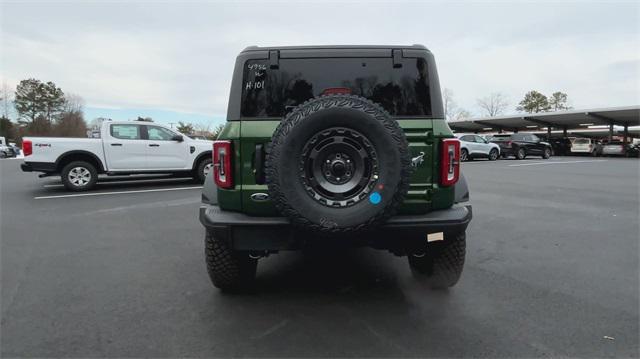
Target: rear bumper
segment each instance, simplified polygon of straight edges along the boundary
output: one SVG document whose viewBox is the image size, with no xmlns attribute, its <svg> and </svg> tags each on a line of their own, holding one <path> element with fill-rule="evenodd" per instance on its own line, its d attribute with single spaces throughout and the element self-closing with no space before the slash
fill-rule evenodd
<svg viewBox="0 0 640 359">
<path fill-rule="evenodd" d="M 23 172 L 37 172 L 52 173 L 56 172 L 56 167 L 55 163 L 39 162 L 25 162 L 20 165 Z"/>
<path fill-rule="evenodd" d="M 397 252 L 405 252 L 418 250 L 426 244 L 428 234 L 443 232 L 445 237 L 465 231 L 472 217 L 472 205 L 463 205 L 457 204 L 448 209 L 435 211 L 422 215 L 416 215 L 396 216 L 391 218 L 376 230 L 355 235 L 319 236 L 301 231 L 292 226 L 286 217 L 254 217 L 236 212 L 225 211 L 214 205 L 201 205 L 200 210 L 200 221 L 209 230 L 213 231 L 216 237 L 227 240 L 234 249 L 252 251 L 273 251 L 295 249 L 299 249 L 313 243 L 360 245 L 367 245 L 375 248 L 388 249 Z"/>
</svg>

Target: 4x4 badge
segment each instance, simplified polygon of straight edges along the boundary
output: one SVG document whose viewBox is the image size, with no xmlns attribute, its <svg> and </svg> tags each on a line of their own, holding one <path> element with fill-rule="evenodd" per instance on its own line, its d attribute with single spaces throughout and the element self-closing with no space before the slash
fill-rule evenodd
<svg viewBox="0 0 640 359">
<path fill-rule="evenodd" d="M 256 202 L 264 202 L 269 200 L 269 195 L 265 193 L 255 193 L 250 196 L 251 200 L 255 201 Z"/>
<path fill-rule="evenodd" d="M 412 158 L 411 162 L 411 166 L 413 167 L 417 167 L 423 163 L 425 154 L 424 152 L 420 152 L 420 155 L 413 158 Z"/>
</svg>

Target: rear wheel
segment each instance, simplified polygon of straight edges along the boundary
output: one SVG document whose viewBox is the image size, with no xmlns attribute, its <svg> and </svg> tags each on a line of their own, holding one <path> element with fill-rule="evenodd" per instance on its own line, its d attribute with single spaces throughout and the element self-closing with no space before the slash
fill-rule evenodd
<svg viewBox="0 0 640 359">
<path fill-rule="evenodd" d="M 249 289 L 255 279 L 257 267 L 257 259 L 251 258 L 248 253 L 244 252 L 234 251 L 227 242 L 213 236 L 213 233 L 207 230 L 205 240 L 205 256 L 208 274 L 214 286 L 225 291 L 239 291 Z"/>
<path fill-rule="evenodd" d="M 545 148 L 542 156 L 543 159 L 549 159 L 551 156 L 551 150 L 549 148 Z"/>
<path fill-rule="evenodd" d="M 463 162 L 468 161 L 469 158 L 467 149 L 461 149 L 460 158 L 461 161 Z"/>
<path fill-rule="evenodd" d="M 494 148 L 495 149 L 490 150 L 489 156 L 489 160 L 493 161 L 497 160 L 498 156 L 498 150 Z"/>
<path fill-rule="evenodd" d="M 88 162 L 82 161 L 74 161 L 64 166 L 61 173 L 61 179 L 64 185 L 68 190 L 75 191 L 85 191 L 93 188 L 96 184 L 98 175 L 95 166 Z"/>
<path fill-rule="evenodd" d="M 431 288 L 438 289 L 443 289 L 454 286 L 458 282 L 463 270 L 466 250 L 466 237 L 465 232 L 452 236 L 448 236 L 442 241 L 428 243 L 425 253 L 421 254 L 413 254 L 409 255 L 408 260 L 414 278 L 425 281 Z"/>
<path fill-rule="evenodd" d="M 526 157 L 526 152 L 524 148 L 519 148 L 516 152 L 516 159 L 521 160 L 525 159 Z"/>
</svg>

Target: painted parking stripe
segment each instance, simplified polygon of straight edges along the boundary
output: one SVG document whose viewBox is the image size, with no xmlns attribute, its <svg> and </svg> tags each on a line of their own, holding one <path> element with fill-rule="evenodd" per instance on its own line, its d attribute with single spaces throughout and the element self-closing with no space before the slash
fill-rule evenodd
<svg viewBox="0 0 640 359">
<path fill-rule="evenodd" d="M 130 180 L 126 180 L 118 181 L 120 180 L 99 181 L 95 184 L 99 186 L 102 185 L 118 185 L 133 184 L 152 183 L 156 183 L 161 184 L 173 182 L 186 182 L 190 180 L 189 178 L 155 178 L 151 179 Z M 64 184 L 45 184 L 42 188 L 53 188 L 64 187 Z"/>
<path fill-rule="evenodd" d="M 45 196 L 34 197 L 35 200 L 48 199 L 64 198 L 77 197 L 98 196 L 109 195 L 128 194 L 153 192 L 174 191 L 187 190 L 202 189 L 202 186 L 198 186 L 194 187 L 188 187 L 170 188 L 154 189 L 144 190 L 122 191 L 105 192 L 89 193 L 83 193 L 63 195 Z"/>
<path fill-rule="evenodd" d="M 556 164 L 564 164 L 583 163 L 604 162 L 608 161 L 606 160 L 584 160 L 580 161 L 562 161 L 556 162 L 552 161 L 542 162 L 527 163 L 521 164 L 514 164 L 508 166 L 510 167 L 531 166 L 541 165 Z"/>
</svg>

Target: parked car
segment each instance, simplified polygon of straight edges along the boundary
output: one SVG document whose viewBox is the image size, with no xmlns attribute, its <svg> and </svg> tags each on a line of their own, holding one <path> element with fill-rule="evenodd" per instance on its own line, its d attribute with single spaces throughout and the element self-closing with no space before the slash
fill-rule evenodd
<svg viewBox="0 0 640 359">
<path fill-rule="evenodd" d="M 475 158 L 487 158 L 492 161 L 497 160 L 500 154 L 500 149 L 499 145 L 490 142 L 483 137 L 476 135 L 468 134 L 470 135 L 459 135 L 458 137 L 460 141 L 460 161 L 466 161 Z"/>
<path fill-rule="evenodd" d="M 625 144 L 621 141 L 610 141 L 612 142 L 608 142 L 603 145 L 602 155 L 605 156 L 625 156 L 626 154 L 626 148 Z"/>
<path fill-rule="evenodd" d="M 572 142 L 570 138 L 566 137 L 555 138 L 551 138 L 546 140 L 552 147 L 552 155 L 557 156 L 566 156 L 571 154 L 571 150 Z"/>
<path fill-rule="evenodd" d="M 627 144 L 626 153 L 624 154 L 628 157 L 640 157 L 640 142 L 635 142 L 637 143 L 633 143 Z"/>
<path fill-rule="evenodd" d="M 549 143 L 541 141 L 535 134 L 525 133 L 516 133 L 512 134 L 500 134 L 494 135 L 489 138 L 490 141 L 499 145 L 502 157 L 514 156 L 516 159 L 521 160 L 529 156 L 540 156 L 544 159 L 547 159 L 551 157 L 552 149 Z"/>
<path fill-rule="evenodd" d="M 237 57 L 233 74 L 226 124 L 214 145 L 214 173 L 204 184 L 200 220 L 206 229 L 205 246 L 207 270 L 213 284 L 224 290 L 246 289 L 255 278 L 258 259 L 275 252 L 333 245 L 336 251 L 345 246 L 369 246 L 407 257 L 413 276 L 436 288 L 446 288 L 456 284 L 462 272 L 465 254 L 465 232 L 472 215 L 468 201 L 468 190 L 459 166 L 460 144 L 445 121 L 434 56 L 423 45 L 407 46 L 249 47 Z"/>
<path fill-rule="evenodd" d="M 94 187 L 99 174 L 114 175 L 123 175 L 153 173 L 167 173 L 184 176 L 191 176 L 202 182 L 212 167 L 212 141 L 193 140 L 165 126 L 153 123 L 133 121 L 118 122 L 114 121 L 105 121 L 102 125 L 100 138 L 24 137 L 23 142 L 25 161 L 21 167 L 24 172 L 42 172 L 42 176 L 60 175 L 63 183 L 68 190 L 83 191 Z"/>
<path fill-rule="evenodd" d="M 19 156 L 21 153 L 21 149 L 14 143 L 10 143 L 8 146 L 12 148 L 16 156 Z"/>
<path fill-rule="evenodd" d="M 577 138 L 572 141 L 571 150 L 571 154 L 587 154 L 593 156 L 599 156 L 602 152 L 602 146 L 597 140 L 589 138 Z"/>
<path fill-rule="evenodd" d="M 0 152 L 1 152 L 0 156 L 3 158 L 9 158 L 16 157 L 17 155 L 13 147 L 8 145 L 0 144 Z"/>
</svg>

